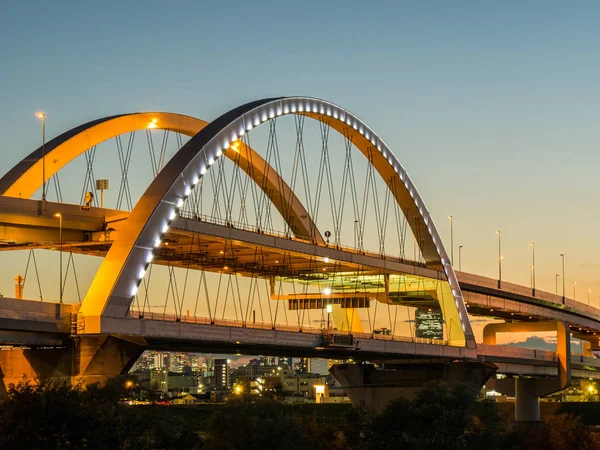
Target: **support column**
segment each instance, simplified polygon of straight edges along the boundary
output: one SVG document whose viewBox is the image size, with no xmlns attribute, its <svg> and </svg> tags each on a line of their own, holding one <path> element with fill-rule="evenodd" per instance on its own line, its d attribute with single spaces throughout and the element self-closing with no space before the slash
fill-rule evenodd
<svg viewBox="0 0 600 450">
<path fill-rule="evenodd" d="M 544 321 L 542 322 L 522 322 L 491 324 L 485 326 L 483 332 L 484 344 L 496 345 L 496 333 L 501 332 L 554 331 L 557 333 L 557 361 L 558 377 L 532 378 L 518 377 L 511 383 L 511 379 L 496 380 L 492 379 L 488 381 L 490 387 L 506 395 L 515 397 L 515 422 L 535 422 L 540 420 L 539 398 L 564 389 L 570 385 L 571 376 L 570 331 L 566 323 L 558 321 Z"/>
<path fill-rule="evenodd" d="M 104 382 L 111 378 L 127 372 L 147 347 L 145 340 L 140 337 L 97 335 L 99 336 L 80 336 L 68 342 L 62 347 L 52 348 L 35 348 L 25 349 L 19 348 L 0 350 L 0 394 L 5 393 L 10 384 L 17 384 L 25 379 L 31 380 L 67 381 L 74 384 L 80 382 L 86 385 L 96 382 Z"/>
<path fill-rule="evenodd" d="M 515 381 L 515 421 L 520 422 L 536 422 L 541 420 L 540 415 L 540 402 L 536 387 L 536 382 L 539 380 L 528 378 L 517 378 Z"/>
<path fill-rule="evenodd" d="M 376 368 L 373 364 L 337 364 L 332 366 L 330 372 L 341 385 L 355 407 L 364 406 L 375 411 L 384 409 L 389 401 L 398 398 L 413 398 L 424 384 L 433 381 L 444 381 L 450 383 L 462 383 L 469 384 L 478 392 L 486 381 L 497 369 L 496 365 L 475 361 L 420 361 L 393 363 L 385 363 L 385 369 Z"/>
</svg>

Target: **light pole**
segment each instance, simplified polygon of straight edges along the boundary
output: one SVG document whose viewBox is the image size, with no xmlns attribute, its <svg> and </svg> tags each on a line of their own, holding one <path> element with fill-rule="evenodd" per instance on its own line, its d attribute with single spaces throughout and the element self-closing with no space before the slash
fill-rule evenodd
<svg viewBox="0 0 600 450">
<path fill-rule="evenodd" d="M 535 284 L 535 244 L 536 243 L 532 242 L 530 244 L 532 248 L 532 296 L 535 296 L 535 289 L 536 291 Z"/>
<path fill-rule="evenodd" d="M 454 252 L 453 237 L 453 217 L 454 216 L 450 215 L 448 217 L 450 224 L 451 244 L 451 263 L 453 266 L 454 259 L 453 254 L 454 256 L 453 250 Z"/>
<path fill-rule="evenodd" d="M 501 245 L 501 234 L 500 230 L 497 230 L 496 232 L 498 236 L 498 288 L 501 288 L 501 282 L 502 266 Z"/>
<path fill-rule="evenodd" d="M 462 271 L 462 258 L 461 253 L 462 255 L 462 250 L 463 246 L 461 244 L 459 247 L 459 271 Z"/>
<path fill-rule="evenodd" d="M 573 300 L 575 300 L 576 296 L 576 289 L 577 281 L 574 281 L 573 284 Z"/>
<path fill-rule="evenodd" d="M 564 254 L 560 254 L 560 255 L 562 259 L 562 299 L 563 304 L 565 304 L 565 259 Z"/>
<path fill-rule="evenodd" d="M 46 188 L 45 173 L 45 128 L 46 114 L 43 112 L 39 112 L 35 115 L 42 120 L 42 182 L 43 180 L 42 187 L 42 200 L 45 201 L 46 199 L 46 193 L 45 186 Z"/>
<path fill-rule="evenodd" d="M 556 274 L 555 277 L 555 295 L 558 295 L 558 279 L 560 275 L 558 274 Z"/>
<path fill-rule="evenodd" d="M 60 289 L 59 296 L 60 303 L 64 302 L 63 301 L 63 288 L 62 265 L 62 254 L 63 248 L 62 239 L 62 213 L 55 213 L 54 216 L 59 219 L 59 254 L 60 252 L 59 261 L 59 289 Z"/>
</svg>

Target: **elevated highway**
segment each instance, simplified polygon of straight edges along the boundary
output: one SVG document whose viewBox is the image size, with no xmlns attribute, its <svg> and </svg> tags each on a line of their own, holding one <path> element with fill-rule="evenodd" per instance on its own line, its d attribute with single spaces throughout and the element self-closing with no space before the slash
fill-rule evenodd
<svg viewBox="0 0 600 450">
<path fill-rule="evenodd" d="M 228 264 L 244 277 L 259 272 L 265 276 L 293 276 L 301 271 L 321 271 L 332 265 L 324 260 L 336 261 L 339 271 L 351 272 L 359 266 L 370 268 L 373 273 L 405 273 L 432 279 L 445 280 L 445 273 L 413 262 L 344 247 L 336 247 L 274 232 L 221 223 L 190 216 L 176 218 L 164 238 L 165 245 L 156 252 L 153 264 L 220 271 Z M 83 208 L 78 205 L 12 198 L 0 196 L 0 251 L 23 249 L 42 249 L 59 250 L 59 223 L 54 214 L 62 214 L 63 250 L 76 253 L 104 257 L 129 217 L 129 212 L 98 208 Z M 590 342 L 590 350 L 600 349 L 600 310 L 584 303 L 539 290 L 533 295 L 531 288 L 503 281 L 498 288 L 498 280 L 464 272 L 456 272 L 469 314 L 473 316 L 493 317 L 506 321 L 533 322 L 543 320 L 555 320 L 568 323 L 574 337 Z M 413 301 L 404 298 L 404 304 L 419 306 L 432 306 L 435 302 Z M 260 261 L 255 259 L 255 250 L 260 247 L 262 253 Z M 285 259 L 287 264 L 278 264 Z"/>
</svg>

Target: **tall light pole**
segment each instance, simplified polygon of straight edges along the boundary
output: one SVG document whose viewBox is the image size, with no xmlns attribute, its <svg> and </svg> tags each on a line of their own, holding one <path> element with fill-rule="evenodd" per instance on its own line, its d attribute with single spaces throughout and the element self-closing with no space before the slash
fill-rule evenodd
<svg viewBox="0 0 600 450">
<path fill-rule="evenodd" d="M 558 274 L 556 274 L 555 277 L 555 295 L 558 295 L 558 279 L 560 275 Z"/>
<path fill-rule="evenodd" d="M 59 273 L 60 271 L 59 290 L 60 288 L 59 297 L 60 303 L 64 302 L 63 301 L 63 288 L 62 265 L 62 256 L 63 251 L 62 234 L 62 213 L 55 213 L 53 216 L 59 219 L 59 254 L 60 252 L 59 261 Z"/>
<path fill-rule="evenodd" d="M 574 281 L 573 284 L 573 300 L 575 300 L 576 296 L 576 289 L 577 281 Z"/>
<path fill-rule="evenodd" d="M 462 255 L 462 250 L 463 246 L 461 244 L 459 247 L 459 271 L 462 271 L 462 258 L 461 253 Z"/>
<path fill-rule="evenodd" d="M 501 288 L 502 263 L 501 248 L 501 234 L 500 230 L 497 230 L 496 232 L 498 236 L 498 288 Z"/>
<path fill-rule="evenodd" d="M 453 254 L 454 256 L 453 233 L 453 217 L 454 216 L 450 215 L 448 217 L 450 224 L 451 244 L 451 263 L 453 266 L 454 259 Z"/>
<path fill-rule="evenodd" d="M 535 248 L 535 244 L 536 243 L 532 242 L 530 244 L 532 248 L 532 296 L 535 296 Z"/>
<path fill-rule="evenodd" d="M 42 182 L 43 180 L 42 187 L 42 200 L 44 201 L 46 200 L 46 196 L 45 165 L 45 128 L 46 114 L 43 112 L 36 112 L 36 116 L 41 119 L 42 123 Z"/>
<path fill-rule="evenodd" d="M 560 255 L 562 259 L 562 299 L 563 304 L 565 304 L 565 259 L 564 254 L 560 254 Z"/>
</svg>

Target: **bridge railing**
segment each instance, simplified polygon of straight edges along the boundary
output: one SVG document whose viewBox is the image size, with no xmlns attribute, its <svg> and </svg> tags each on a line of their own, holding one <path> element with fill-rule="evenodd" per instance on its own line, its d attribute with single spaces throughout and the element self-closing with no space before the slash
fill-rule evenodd
<svg viewBox="0 0 600 450">
<path fill-rule="evenodd" d="M 478 354 L 485 356 L 501 357 L 510 358 L 521 359 L 542 360 L 546 361 L 557 362 L 556 352 L 552 351 L 523 348 L 501 345 L 477 344 Z"/>
<path fill-rule="evenodd" d="M 600 309 L 592 305 L 566 297 L 563 303 L 563 296 L 536 289 L 534 297 L 531 288 L 513 283 L 502 281 L 500 290 L 506 292 L 532 298 L 541 303 L 550 303 L 561 309 L 573 310 L 586 315 L 600 321 Z M 470 273 L 457 271 L 457 276 L 460 283 L 465 283 L 492 289 L 498 289 L 498 280 L 496 279 Z"/>
<path fill-rule="evenodd" d="M 322 328 L 307 327 L 295 325 L 271 324 L 273 323 L 258 322 L 222 319 L 211 319 L 207 317 L 200 317 L 192 316 L 146 312 L 142 314 L 136 311 L 131 311 L 130 318 L 136 319 L 184 323 L 189 324 L 212 325 L 217 326 L 243 328 L 297 332 L 322 335 L 342 335 L 346 336 L 351 335 L 355 339 L 367 339 L 393 341 L 422 344 L 448 345 L 447 340 L 441 339 L 436 339 L 387 335 L 371 333 L 350 333 L 338 330 Z"/>
<path fill-rule="evenodd" d="M 318 245 L 308 239 L 295 236 L 291 231 L 286 233 L 265 227 L 233 221 L 231 221 L 216 217 L 202 214 L 191 213 L 187 211 L 180 211 L 180 217 L 184 219 L 194 220 L 242 230 L 286 239 L 290 239 L 314 245 Z M 387 259 L 401 263 L 419 267 L 427 267 L 424 263 L 385 254 L 372 252 L 354 247 L 331 244 L 326 244 L 325 246 L 346 252 Z"/>
</svg>

